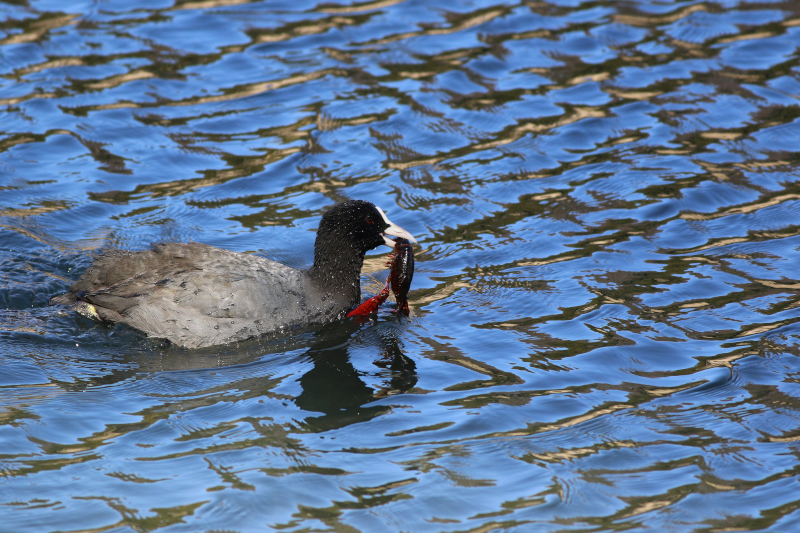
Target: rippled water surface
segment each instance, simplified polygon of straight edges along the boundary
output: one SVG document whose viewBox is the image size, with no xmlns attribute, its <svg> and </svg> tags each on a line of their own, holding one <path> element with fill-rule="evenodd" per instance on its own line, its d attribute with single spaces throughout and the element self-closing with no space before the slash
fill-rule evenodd
<svg viewBox="0 0 800 533">
<path fill-rule="evenodd" d="M 55 1 L 15 0 L 0 8 L 0 531 L 619 531 L 796 531 L 800 518 L 800 325 L 798 266 L 800 259 L 800 3 L 793 1 L 399 1 L 334 2 L 221 0 Z M 161 345 L 128 328 L 103 326 L 46 303 L 87 269 L 93 253 L 103 248 L 144 249 L 152 242 L 193 240 L 308 267 L 319 217 L 326 208 L 348 198 L 370 199 L 418 238 L 411 319 L 397 319 L 389 306 L 367 322 L 347 321 L 232 346 L 192 351 Z M 383 251 L 367 257 L 362 285 L 366 297 L 386 277 Z"/>
</svg>

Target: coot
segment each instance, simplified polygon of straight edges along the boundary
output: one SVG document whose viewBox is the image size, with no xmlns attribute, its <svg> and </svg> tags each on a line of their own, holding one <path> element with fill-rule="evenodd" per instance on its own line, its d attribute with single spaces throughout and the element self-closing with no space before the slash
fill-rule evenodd
<svg viewBox="0 0 800 533">
<path fill-rule="evenodd" d="M 152 338 L 165 339 L 176 345 L 191 348 L 204 347 L 233 342 L 306 325 L 323 323 L 341 318 L 361 300 L 360 275 L 365 253 L 383 244 L 394 247 L 390 235 L 416 241 L 408 232 L 390 222 L 381 209 L 366 201 L 349 201 L 335 206 L 323 214 L 316 237 L 313 266 L 307 270 L 298 270 L 262 257 L 234 252 L 199 243 L 156 243 L 150 250 L 136 252 L 113 250 L 97 257 L 91 267 L 69 288 L 69 292 L 52 298 L 50 304 L 72 305 L 74 310 L 86 316 L 114 323 L 123 323 L 142 331 Z"/>
</svg>

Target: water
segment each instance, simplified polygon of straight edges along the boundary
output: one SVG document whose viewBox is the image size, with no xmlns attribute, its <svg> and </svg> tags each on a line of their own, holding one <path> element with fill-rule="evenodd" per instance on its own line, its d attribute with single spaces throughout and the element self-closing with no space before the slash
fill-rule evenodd
<svg viewBox="0 0 800 533">
<path fill-rule="evenodd" d="M 795 2 L 697 1 L 355 2 L 142 1 L 69 2 L 22 0 L 0 5 L 0 387 L 0 531 L 24 531 L 792 531 L 800 519 L 800 335 L 797 270 L 800 253 L 800 58 L 800 4 Z M 344 322 L 233 346 L 191 352 L 147 342 L 137 331 L 103 326 L 46 304 L 89 265 L 91 253 L 106 246 L 142 250 L 152 242 L 193 240 L 276 259 L 295 267 L 309 266 L 318 218 L 325 208 L 348 197 L 373 201 L 418 238 L 410 320 L 398 320 L 387 309 L 371 321 Z M 374 251 L 365 263 L 364 292 L 378 290 L 386 274 L 383 252 Z"/>
</svg>

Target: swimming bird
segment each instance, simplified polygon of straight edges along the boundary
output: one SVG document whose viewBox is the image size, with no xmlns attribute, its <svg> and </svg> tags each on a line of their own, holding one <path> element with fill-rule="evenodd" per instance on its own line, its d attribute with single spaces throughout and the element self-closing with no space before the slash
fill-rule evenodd
<svg viewBox="0 0 800 533">
<path fill-rule="evenodd" d="M 178 346 L 197 348 L 229 343 L 303 326 L 328 322 L 344 317 L 361 299 L 360 274 L 366 252 L 384 244 L 393 248 L 395 243 L 390 236 L 416 241 L 408 232 L 389 221 L 384 212 L 370 202 L 355 200 L 335 205 L 322 215 L 315 242 L 313 266 L 306 270 L 295 269 L 262 257 L 235 252 L 199 243 L 159 243 L 144 251 L 111 250 L 95 258 L 92 266 L 64 294 L 51 298 L 50 304 L 70 305 L 80 314 L 106 322 L 126 324 L 156 339 L 165 339 Z"/>
</svg>

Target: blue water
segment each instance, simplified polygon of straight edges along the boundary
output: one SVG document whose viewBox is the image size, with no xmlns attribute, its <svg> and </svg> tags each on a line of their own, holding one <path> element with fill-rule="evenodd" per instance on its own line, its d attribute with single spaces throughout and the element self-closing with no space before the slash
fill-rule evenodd
<svg viewBox="0 0 800 533">
<path fill-rule="evenodd" d="M 250 2 L 246 0 L 97 2 L 19 0 L 0 7 L 0 531 L 345 531 L 794 531 L 800 521 L 800 281 L 800 3 L 731 1 L 482 1 Z M 410 320 L 385 310 L 367 322 L 344 321 L 287 335 L 197 351 L 169 347 L 128 328 L 97 324 L 46 302 L 69 286 L 102 248 L 144 249 L 153 241 L 196 241 L 308 267 L 319 217 L 326 208 L 345 199 L 371 200 L 418 238 Z M 367 257 L 362 282 L 365 297 L 379 290 L 387 273 L 383 251 Z"/>
</svg>

